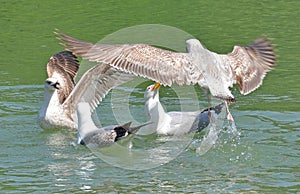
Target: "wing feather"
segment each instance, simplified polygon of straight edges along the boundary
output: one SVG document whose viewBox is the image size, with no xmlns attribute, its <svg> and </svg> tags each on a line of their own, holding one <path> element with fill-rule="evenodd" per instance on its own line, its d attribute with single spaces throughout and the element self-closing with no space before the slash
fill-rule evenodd
<svg viewBox="0 0 300 194">
<path fill-rule="evenodd" d="M 246 95 L 255 90 L 261 85 L 265 76 L 267 72 L 271 71 L 275 64 L 276 60 L 276 56 L 274 50 L 274 45 L 272 45 L 270 40 L 265 37 L 262 37 L 245 47 L 239 46 L 235 46 L 233 52 L 226 56 L 231 67 L 235 75 L 235 80 L 239 87 L 241 94 Z"/>
<path fill-rule="evenodd" d="M 76 56 L 74 56 L 71 52 L 67 51 L 62 51 L 52 56 L 47 64 L 47 71 L 48 77 L 54 77 L 58 80 L 61 87 L 58 91 L 59 99 L 60 103 L 62 104 L 66 99 L 72 91 L 75 85 L 74 78 L 76 76 L 79 66 L 79 64 Z"/>
<path fill-rule="evenodd" d="M 231 93 L 229 89 L 234 83 L 238 84 L 241 93 L 245 95 L 255 90 L 261 85 L 266 73 L 272 69 L 276 61 L 273 45 L 267 38 L 263 37 L 245 47 L 235 46 L 232 52 L 226 55 L 218 54 L 210 51 L 203 47 L 199 41 L 194 39 L 187 41 L 188 53 L 182 53 L 165 50 L 144 44 L 124 44 L 120 45 L 98 44 L 88 43 L 71 37 L 62 33 L 57 33 L 61 42 L 68 50 L 81 57 L 88 60 L 108 64 L 120 70 L 160 82 L 161 84 L 171 86 L 174 81 L 180 85 L 185 84 L 194 84 L 198 83 L 201 87 L 208 88 L 213 96 L 218 97 L 225 100 L 234 101 L 234 97 Z"/>
<path fill-rule="evenodd" d="M 78 102 L 85 102 L 89 103 L 91 112 L 93 112 L 102 100 L 111 89 L 121 84 L 129 81 L 134 79 L 134 75 L 122 72 L 108 65 L 104 64 L 98 64 L 89 70 L 83 75 L 70 95 L 64 104 L 65 109 L 69 110 L 70 114 L 74 114 L 71 110 L 75 110 Z"/>
<path fill-rule="evenodd" d="M 174 81 L 181 85 L 184 84 L 197 83 L 201 76 L 194 73 L 197 68 L 191 61 L 190 56 L 186 53 L 182 53 L 165 50 L 144 44 L 121 44 L 123 45 L 94 44 L 91 48 L 91 43 L 87 43 L 59 32 L 58 35 L 62 45 L 63 45 L 70 51 L 76 55 L 88 60 L 108 64 L 120 70 L 160 82 L 161 84 L 171 86 Z"/>
<path fill-rule="evenodd" d="M 73 82 L 79 68 L 79 64 L 76 56 L 74 56 L 71 52 L 67 51 L 63 51 L 54 55 L 50 58 L 49 65 L 47 65 L 47 69 L 48 77 L 52 77 L 52 73 L 55 71 L 49 71 L 49 68 L 53 68 L 55 66 L 60 68 L 68 74 L 69 74 L 70 78 L 72 78 Z"/>
</svg>

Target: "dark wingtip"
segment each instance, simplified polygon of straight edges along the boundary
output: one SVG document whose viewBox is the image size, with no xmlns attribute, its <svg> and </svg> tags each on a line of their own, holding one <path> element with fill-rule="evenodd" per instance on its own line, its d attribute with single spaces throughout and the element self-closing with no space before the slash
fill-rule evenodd
<svg viewBox="0 0 300 194">
<path fill-rule="evenodd" d="M 220 114 L 222 110 L 225 105 L 225 102 L 223 102 L 211 108 L 213 110 L 217 113 L 215 114 Z"/>
<path fill-rule="evenodd" d="M 273 41 L 273 39 L 268 38 L 268 37 L 264 35 L 262 36 L 254 41 L 254 42 L 245 47 L 247 49 L 252 49 L 262 61 L 260 62 L 263 63 L 271 69 L 275 64 L 277 61 L 277 57 L 279 57 L 275 54 L 276 52 L 275 47 L 276 45 L 272 43 Z"/>
<path fill-rule="evenodd" d="M 135 127 L 131 127 L 128 132 L 131 134 L 133 134 L 137 132 L 141 127 L 151 124 L 153 122 L 147 122 L 149 123 L 145 123 Z"/>
<path fill-rule="evenodd" d="M 201 113 L 208 112 L 208 110 L 213 110 L 217 113 L 215 114 L 220 114 L 225 104 L 225 102 L 221 102 L 221 103 L 213 107 L 207 108 L 202 111 L 201 112 Z"/>
<path fill-rule="evenodd" d="M 244 47 L 240 47 L 248 56 L 245 62 L 239 67 L 244 71 L 237 71 L 239 72 L 236 76 L 236 81 L 238 85 L 241 94 L 246 95 L 252 92 L 257 89 L 261 85 L 266 74 L 274 68 L 278 56 L 275 53 L 275 44 L 273 44 L 271 39 L 264 35 L 250 44 Z"/>
<path fill-rule="evenodd" d="M 63 46 L 68 51 L 70 51 L 67 46 L 64 42 L 64 41 L 67 37 L 67 35 L 65 34 L 60 30 L 56 28 L 55 27 L 54 34 L 56 35 L 56 39 L 60 40 L 59 41 L 59 44 Z"/>
</svg>

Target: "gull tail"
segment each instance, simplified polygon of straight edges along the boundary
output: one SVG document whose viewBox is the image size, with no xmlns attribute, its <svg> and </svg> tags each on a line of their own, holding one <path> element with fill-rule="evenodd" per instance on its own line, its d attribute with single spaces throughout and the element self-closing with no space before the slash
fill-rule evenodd
<svg viewBox="0 0 300 194">
<path fill-rule="evenodd" d="M 115 141 L 119 140 L 120 138 L 125 137 L 131 134 L 134 134 L 142 127 L 150 124 L 152 122 L 145 123 L 141 125 L 135 127 L 131 127 L 132 122 L 128 122 L 123 125 L 115 127 L 114 130 L 116 132 L 117 136 Z"/>
<path fill-rule="evenodd" d="M 213 107 L 211 107 L 208 109 L 204 109 L 198 116 L 198 130 L 196 131 L 200 131 L 206 128 L 210 123 L 209 115 L 208 114 L 210 110 L 211 114 L 215 114 L 216 116 L 220 114 L 221 113 L 223 108 L 225 105 L 225 103 L 223 102 L 221 103 L 220 104 Z"/>
<path fill-rule="evenodd" d="M 138 126 L 129 128 L 128 131 L 130 134 L 135 134 L 138 130 L 144 126 L 151 124 L 153 122 L 147 122 L 149 123 L 145 123 Z"/>
</svg>

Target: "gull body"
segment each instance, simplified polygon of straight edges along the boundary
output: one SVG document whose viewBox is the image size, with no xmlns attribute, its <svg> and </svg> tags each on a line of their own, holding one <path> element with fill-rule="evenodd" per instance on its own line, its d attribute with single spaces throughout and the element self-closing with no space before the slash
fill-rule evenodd
<svg viewBox="0 0 300 194">
<path fill-rule="evenodd" d="M 156 129 L 157 134 L 168 135 L 180 135 L 189 133 L 193 132 L 197 132 L 202 130 L 208 126 L 210 122 L 210 119 L 208 113 L 208 109 L 190 112 L 182 112 L 178 111 L 166 112 L 159 99 L 159 85 L 157 82 L 156 84 L 148 86 L 144 94 L 145 104 L 145 112 L 148 118 L 152 122 L 151 126 Z M 210 112 L 215 118 L 221 112 L 224 105 L 224 103 L 222 103 L 214 107 L 210 108 Z"/>
<path fill-rule="evenodd" d="M 44 83 L 44 97 L 43 102 L 38 114 L 38 122 L 41 127 L 45 129 L 78 129 L 78 121 L 76 111 L 76 106 L 80 101 L 87 102 L 90 108 L 93 112 L 108 92 L 117 85 L 121 84 L 133 79 L 133 75 L 128 74 L 119 71 L 104 64 L 97 65 L 90 69 L 84 74 L 75 86 L 75 77 L 78 71 L 79 63 L 76 56 L 67 51 L 62 51 L 52 56 L 47 64 L 47 71 L 48 77 Z"/>
<path fill-rule="evenodd" d="M 92 117 L 90 107 L 88 103 L 84 102 L 79 102 L 77 106 L 78 124 L 78 138 L 77 143 L 80 144 L 85 145 L 89 147 L 104 147 L 108 146 L 121 139 L 122 138 L 127 137 L 128 135 L 136 133 L 142 126 L 146 125 L 148 124 L 144 124 L 136 127 L 130 127 L 131 123 L 131 122 L 127 123 L 123 125 L 113 125 L 107 126 L 100 128 L 97 127 L 92 119 Z"/>
</svg>

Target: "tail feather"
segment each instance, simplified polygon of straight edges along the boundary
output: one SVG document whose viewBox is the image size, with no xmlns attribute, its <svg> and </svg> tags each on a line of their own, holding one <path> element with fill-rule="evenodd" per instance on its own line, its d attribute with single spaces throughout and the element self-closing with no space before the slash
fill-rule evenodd
<svg viewBox="0 0 300 194">
<path fill-rule="evenodd" d="M 119 140 L 120 138 L 125 137 L 131 134 L 135 134 L 140 128 L 149 124 L 151 123 L 149 122 L 150 123 L 145 123 L 141 125 L 134 127 L 130 127 L 132 123 L 133 122 L 128 122 L 123 125 L 115 127 L 114 130 L 115 131 L 117 135 L 115 139 L 115 141 Z"/>
<path fill-rule="evenodd" d="M 153 122 L 147 122 L 149 123 L 145 123 L 138 126 L 129 128 L 128 132 L 131 134 L 135 134 L 138 130 L 144 126 L 151 124 Z"/>
<path fill-rule="evenodd" d="M 224 102 L 220 103 L 220 104 L 213 107 L 211 107 L 208 109 L 203 110 L 198 116 L 198 121 L 197 119 L 198 124 L 198 128 L 197 130 L 198 132 L 204 129 L 210 124 L 210 120 L 208 114 L 209 110 L 212 111 L 214 111 L 215 114 L 218 115 L 221 113 L 223 106 L 224 108 L 225 103 Z"/>
<path fill-rule="evenodd" d="M 202 110 L 200 114 L 203 113 L 208 112 L 208 110 L 214 110 L 216 114 L 220 114 L 220 111 L 221 113 L 223 106 L 224 108 L 225 103 L 223 102 L 219 104 L 213 107 L 211 107 L 203 110 L 203 112 Z"/>
</svg>

